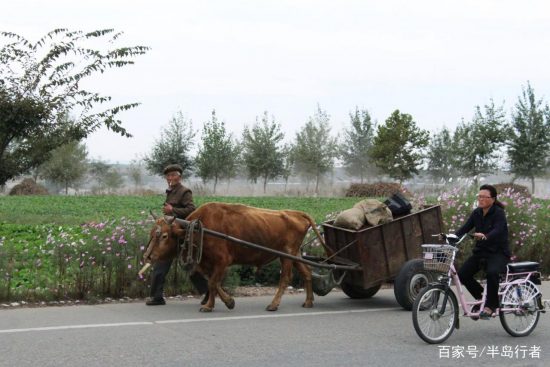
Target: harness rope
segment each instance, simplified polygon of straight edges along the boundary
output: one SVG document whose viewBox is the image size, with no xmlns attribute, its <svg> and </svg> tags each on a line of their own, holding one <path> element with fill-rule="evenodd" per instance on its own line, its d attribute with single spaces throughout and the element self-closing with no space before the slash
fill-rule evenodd
<svg viewBox="0 0 550 367">
<path fill-rule="evenodd" d="M 184 267 L 188 267 L 192 265 L 199 264 L 202 258 L 203 248 L 203 242 L 204 232 L 201 220 L 194 220 L 189 222 L 189 224 L 187 227 L 187 232 L 182 242 L 178 241 L 178 258 Z M 199 240 L 195 241 L 195 231 L 199 232 L 198 233 L 198 239 Z M 183 253 L 187 248 L 187 256 L 184 260 Z"/>
</svg>

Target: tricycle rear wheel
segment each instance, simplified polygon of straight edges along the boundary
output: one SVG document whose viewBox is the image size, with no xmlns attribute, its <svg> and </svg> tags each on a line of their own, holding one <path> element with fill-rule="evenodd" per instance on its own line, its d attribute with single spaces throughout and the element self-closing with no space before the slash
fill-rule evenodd
<svg viewBox="0 0 550 367">
<path fill-rule="evenodd" d="M 403 308 L 410 311 L 417 296 L 424 287 L 428 286 L 430 282 L 434 280 L 435 277 L 433 273 L 424 270 L 423 259 L 414 259 L 409 261 L 408 261 L 403 265 L 394 282 L 394 294 L 397 301 Z"/>
<path fill-rule="evenodd" d="M 369 298 L 375 295 L 381 287 L 381 284 L 366 289 L 356 285 L 348 283 L 344 280 L 341 285 L 342 291 L 349 297 L 353 299 L 364 299 Z"/>
</svg>

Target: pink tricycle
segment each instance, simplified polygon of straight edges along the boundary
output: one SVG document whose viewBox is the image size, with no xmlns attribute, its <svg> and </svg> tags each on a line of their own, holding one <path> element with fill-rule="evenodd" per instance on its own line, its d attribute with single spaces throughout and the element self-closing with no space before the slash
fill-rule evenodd
<svg viewBox="0 0 550 367">
<path fill-rule="evenodd" d="M 441 235 L 446 240 L 446 244 L 422 244 L 423 252 L 424 270 L 439 272 L 438 281 L 427 286 L 419 293 L 414 302 L 412 315 L 414 327 L 418 335 L 426 342 L 431 344 L 442 343 L 451 335 L 455 328 L 459 328 L 459 317 L 458 300 L 466 317 L 478 318 L 485 302 L 486 294 L 486 288 L 480 301 L 466 301 L 463 288 L 454 265 L 455 256 L 459 245 L 469 234 L 466 234 L 460 238 L 452 234 L 445 235 Z M 499 316 L 503 328 L 513 337 L 527 336 L 534 330 L 537 325 L 541 312 L 545 312 L 546 302 L 542 302 L 542 295 L 538 287 L 540 281 L 539 264 L 535 262 L 508 263 L 506 275 L 499 284 L 499 292 L 500 305 L 495 314 Z M 451 287 L 454 283 L 456 290 L 456 296 Z"/>
</svg>

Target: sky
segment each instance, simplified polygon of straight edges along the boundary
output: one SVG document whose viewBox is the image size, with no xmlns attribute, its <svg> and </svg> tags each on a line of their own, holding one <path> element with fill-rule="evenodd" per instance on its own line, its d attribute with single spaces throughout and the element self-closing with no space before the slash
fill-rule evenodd
<svg viewBox="0 0 550 367">
<path fill-rule="evenodd" d="M 539 98 L 550 101 L 550 1 L 391 1 L 259 0 L 141 1 L 100 0 L 86 1 L 0 0 L 0 30 L 13 32 L 35 41 L 56 27 L 87 31 L 109 28 L 125 32 L 115 46 L 142 45 L 152 47 L 146 55 L 137 57 L 135 65 L 95 75 L 88 81 L 87 89 L 111 96 L 116 103 L 140 102 L 141 106 L 120 115 L 124 127 L 134 136 L 128 140 L 104 129 L 94 132 L 86 141 L 90 158 L 122 163 L 141 158 L 148 153 L 172 117 L 180 110 L 199 132 L 213 110 L 235 137 L 240 137 L 245 125 L 251 126 L 265 111 L 280 124 L 288 142 L 293 140 L 297 132 L 315 112 L 318 105 L 330 115 L 333 135 L 341 133 L 349 124 L 349 113 L 357 108 L 368 110 L 375 121 L 382 123 L 396 109 L 411 115 L 419 127 L 435 132 L 445 126 L 453 130 L 463 119 L 470 120 L 477 105 L 483 106 L 493 100 L 510 113 L 528 80 Z"/>
</svg>

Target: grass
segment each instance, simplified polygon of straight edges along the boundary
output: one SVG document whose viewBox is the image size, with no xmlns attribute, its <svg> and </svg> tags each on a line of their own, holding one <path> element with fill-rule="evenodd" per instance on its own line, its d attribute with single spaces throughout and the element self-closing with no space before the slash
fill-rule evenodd
<svg viewBox="0 0 550 367">
<path fill-rule="evenodd" d="M 147 243 L 151 224 L 150 209 L 160 215 L 164 195 L 145 196 L 0 196 L 0 300 L 25 300 L 30 301 L 80 299 L 92 300 L 107 297 L 143 297 L 147 295 L 149 283 L 147 279 L 138 279 L 137 275 L 144 247 Z M 550 273 L 550 200 L 527 201 L 510 193 L 501 197 L 509 204 L 507 211 L 512 251 L 522 260 L 541 261 L 544 274 Z M 195 196 L 196 205 L 212 202 L 240 203 L 261 208 L 301 210 L 311 215 L 317 223 L 323 222 L 329 215 L 352 207 L 361 198 L 262 197 L 221 197 Z M 448 230 L 455 230 L 471 212 L 474 194 L 463 192 L 453 192 L 428 201 L 442 203 L 443 219 Z M 167 294 L 180 294 L 190 289 L 186 276 L 173 265 L 165 290 Z M 228 276 L 240 283 L 244 279 L 238 267 L 233 267 Z M 266 283 L 278 278 L 278 269 L 274 266 L 266 276 Z M 254 283 L 259 280 L 249 277 Z"/>
<path fill-rule="evenodd" d="M 6 196 L 0 197 L 0 223 L 6 223 L 28 225 L 46 224 L 65 225 L 79 225 L 90 221 L 100 222 L 124 217 L 135 220 L 140 219 L 151 210 L 160 215 L 165 196 L 161 195 L 152 196 Z M 311 215 L 318 223 L 324 220 L 326 215 L 330 213 L 350 208 L 360 199 L 356 198 L 319 198 L 303 197 L 295 198 L 273 197 L 208 197 L 194 196 L 196 206 L 209 202 L 219 202 L 240 203 L 257 207 L 273 209 L 291 209 L 304 211 Z"/>
</svg>

